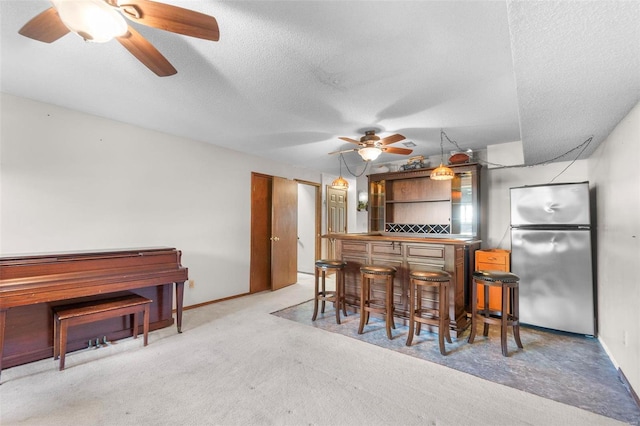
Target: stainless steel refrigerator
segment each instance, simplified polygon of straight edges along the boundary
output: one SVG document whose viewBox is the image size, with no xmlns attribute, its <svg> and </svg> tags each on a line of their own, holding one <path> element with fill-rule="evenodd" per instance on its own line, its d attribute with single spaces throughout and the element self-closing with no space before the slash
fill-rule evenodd
<svg viewBox="0 0 640 426">
<path fill-rule="evenodd" d="M 520 323 L 557 330 L 596 336 L 596 315 L 592 261 L 592 242 L 589 188 L 588 182 L 541 185 L 510 188 L 511 226 L 511 271 L 520 277 Z"/>
</svg>

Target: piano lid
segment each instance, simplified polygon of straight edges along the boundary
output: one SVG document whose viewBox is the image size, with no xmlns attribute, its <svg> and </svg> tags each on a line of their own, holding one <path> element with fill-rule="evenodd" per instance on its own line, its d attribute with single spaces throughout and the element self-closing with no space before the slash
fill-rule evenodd
<svg viewBox="0 0 640 426">
<path fill-rule="evenodd" d="M 74 251 L 51 252 L 29 253 L 7 254 L 0 255 L 0 263 L 6 260 L 7 261 L 34 259 L 41 259 L 52 258 L 52 259 L 68 257 L 80 257 L 87 256 L 92 257 L 106 255 L 116 255 L 120 254 L 125 255 L 131 255 L 138 252 L 148 252 L 161 251 L 176 250 L 175 248 L 169 247 L 144 247 L 142 248 L 125 248 L 103 249 L 98 249 Z"/>
</svg>

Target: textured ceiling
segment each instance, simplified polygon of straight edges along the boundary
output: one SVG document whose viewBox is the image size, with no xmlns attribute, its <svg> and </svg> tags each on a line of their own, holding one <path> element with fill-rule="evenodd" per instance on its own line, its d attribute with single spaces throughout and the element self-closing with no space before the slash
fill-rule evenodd
<svg viewBox="0 0 640 426">
<path fill-rule="evenodd" d="M 463 149 L 482 149 L 489 145 L 522 140 L 527 165 L 551 159 L 595 137 L 581 158 L 586 158 L 640 99 L 640 2 L 632 1 L 514 1 L 186 1 L 166 0 L 172 4 L 215 16 L 220 26 L 220 42 L 211 42 L 131 24 L 154 44 L 179 71 L 175 76 L 158 78 L 115 41 L 104 44 L 86 43 L 72 33 L 49 45 L 20 36 L 18 31 L 27 21 L 51 5 L 45 0 L 0 1 L 1 43 L 0 91 L 172 134 L 323 171 L 336 172 L 338 160 L 328 152 L 354 147 L 338 139 L 339 135 L 358 139 L 366 129 L 377 129 L 382 137 L 399 132 L 415 143 L 414 154 L 432 155 L 440 153 L 440 128 Z M 351 165 L 363 164 L 356 153 L 347 153 L 344 158 Z M 404 158 L 396 155 L 382 154 L 376 164 Z M 578 151 L 559 159 L 572 160 Z"/>
</svg>

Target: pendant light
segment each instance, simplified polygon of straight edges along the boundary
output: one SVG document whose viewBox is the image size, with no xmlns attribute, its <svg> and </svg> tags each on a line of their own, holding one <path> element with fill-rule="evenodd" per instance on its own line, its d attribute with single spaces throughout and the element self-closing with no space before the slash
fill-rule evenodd
<svg viewBox="0 0 640 426">
<path fill-rule="evenodd" d="M 441 129 L 441 141 L 440 145 L 441 151 L 441 162 L 439 166 L 430 173 L 430 178 L 434 180 L 449 180 L 453 179 L 455 175 L 454 171 L 450 168 L 443 165 L 444 160 L 443 139 L 443 132 Z"/>
<path fill-rule="evenodd" d="M 341 153 L 339 159 L 340 169 L 340 173 L 339 177 L 332 182 L 331 187 L 334 189 L 339 189 L 348 190 L 349 185 L 348 184 L 348 183 L 341 175 L 342 158 L 342 154 Z"/>
</svg>

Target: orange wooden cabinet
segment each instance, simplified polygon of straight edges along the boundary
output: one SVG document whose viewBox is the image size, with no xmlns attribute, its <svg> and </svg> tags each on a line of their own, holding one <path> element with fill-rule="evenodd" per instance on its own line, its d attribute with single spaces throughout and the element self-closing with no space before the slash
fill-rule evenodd
<svg viewBox="0 0 640 426">
<path fill-rule="evenodd" d="M 510 272 L 510 251 L 501 249 L 489 249 L 485 250 L 477 250 L 475 253 L 475 270 L 490 270 Z M 498 287 L 489 287 L 490 310 L 501 311 L 501 289 Z M 478 297 L 478 307 L 482 308 L 484 304 L 484 295 L 483 286 L 478 285 L 477 291 Z"/>
</svg>

